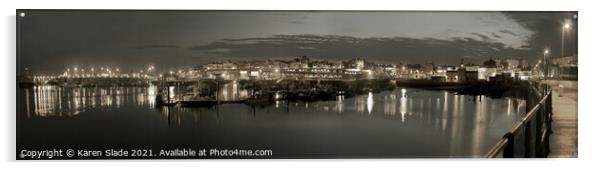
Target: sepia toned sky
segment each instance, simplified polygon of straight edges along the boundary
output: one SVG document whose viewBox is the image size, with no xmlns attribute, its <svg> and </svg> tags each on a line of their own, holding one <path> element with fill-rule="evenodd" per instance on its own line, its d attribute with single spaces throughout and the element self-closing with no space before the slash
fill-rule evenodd
<svg viewBox="0 0 602 170">
<path fill-rule="evenodd" d="M 544 48 L 550 48 L 552 57 L 560 55 L 562 24 L 570 21 L 571 29 L 565 31 L 565 55 L 575 54 L 577 47 L 577 12 L 463 12 L 409 11 L 101 11 L 55 10 L 19 10 L 26 15 L 18 18 L 18 69 L 29 68 L 34 73 L 61 73 L 65 67 L 98 67 L 102 66 L 119 67 L 124 71 L 141 69 L 151 64 L 161 71 L 211 62 L 274 59 L 288 59 L 305 55 L 313 59 L 322 59 L 336 61 L 359 57 L 379 63 L 417 63 L 434 62 L 438 64 L 458 64 L 462 58 L 467 62 L 480 63 L 490 58 L 519 58 L 534 62 L 541 58 Z"/>
</svg>

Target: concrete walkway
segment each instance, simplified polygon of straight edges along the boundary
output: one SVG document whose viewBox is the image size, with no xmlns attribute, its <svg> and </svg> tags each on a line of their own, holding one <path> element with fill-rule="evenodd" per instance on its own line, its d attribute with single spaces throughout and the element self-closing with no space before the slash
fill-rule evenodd
<svg viewBox="0 0 602 170">
<path fill-rule="evenodd" d="M 577 81 L 548 81 L 548 84 L 552 85 L 553 89 L 552 99 L 553 115 L 553 119 L 552 128 L 553 132 L 550 137 L 550 149 L 551 151 L 548 156 L 554 158 L 576 158 L 578 155 L 578 112 L 577 114 L 578 106 L 578 98 Z"/>
</svg>

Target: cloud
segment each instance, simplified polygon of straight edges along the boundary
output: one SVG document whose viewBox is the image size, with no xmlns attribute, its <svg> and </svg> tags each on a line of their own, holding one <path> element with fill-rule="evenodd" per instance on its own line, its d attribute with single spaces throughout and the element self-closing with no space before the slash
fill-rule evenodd
<svg viewBox="0 0 602 170">
<path fill-rule="evenodd" d="M 464 57 L 473 59 L 473 63 L 479 63 L 491 57 L 522 57 L 527 55 L 527 51 L 513 48 L 498 42 L 482 41 L 483 37 L 490 38 L 479 33 L 481 38 L 477 39 L 468 37 L 457 37 L 450 40 L 427 38 L 413 38 L 401 37 L 379 38 L 362 38 L 349 36 L 327 35 L 314 35 L 304 34 L 302 35 L 277 35 L 266 37 L 261 37 L 234 39 L 226 39 L 208 44 L 195 46 L 189 49 L 207 54 L 220 55 L 230 60 L 266 59 L 275 58 L 303 56 L 317 57 L 324 59 L 337 61 L 344 60 L 356 57 L 363 57 L 370 60 L 391 63 L 405 62 L 406 63 L 421 63 L 433 61 L 441 63 L 459 63 L 459 59 Z M 216 49 L 229 49 L 227 50 L 214 50 Z M 245 43 L 250 41 L 254 43 Z"/>
<path fill-rule="evenodd" d="M 498 32 L 508 34 L 514 36 L 519 36 L 517 34 L 509 30 L 502 30 Z"/>
<path fill-rule="evenodd" d="M 496 38 L 501 38 L 501 36 L 495 33 L 491 33 L 492 36 Z"/>
<path fill-rule="evenodd" d="M 145 46 L 140 46 L 134 47 L 137 49 L 169 49 L 178 48 L 178 46 L 172 45 L 143 45 Z"/>
<path fill-rule="evenodd" d="M 523 47 L 532 51 L 534 55 L 541 56 L 543 49 L 551 49 L 551 57 L 558 57 L 560 56 L 562 24 L 566 22 L 578 23 L 577 22 L 573 15 L 577 15 L 577 12 L 565 11 L 567 12 L 505 12 L 504 14 L 522 26 L 530 30 L 534 30 L 534 34 L 528 36 L 527 43 Z M 572 54 L 577 53 L 577 45 L 576 32 L 567 32 L 565 47 L 565 54 L 569 55 Z M 516 36 L 516 33 L 508 30 L 503 30 L 499 32 Z"/>
<path fill-rule="evenodd" d="M 227 53 L 231 51 L 230 49 L 226 48 L 216 48 L 207 50 L 205 50 L 209 53 Z"/>
<path fill-rule="evenodd" d="M 458 63 L 458 56 L 474 56 L 475 60 L 490 55 L 494 57 L 518 57 L 529 59 L 532 63 L 548 47 L 551 51 L 550 57 L 559 57 L 561 40 L 561 25 L 564 20 L 573 18 L 575 28 L 566 33 L 564 54 L 573 54 L 577 52 L 577 19 L 572 17 L 578 12 L 554 12 L 436 11 L 235 11 L 156 11 L 152 12 L 110 11 L 31 11 L 19 28 L 20 35 L 19 50 L 19 68 L 27 67 L 38 72 L 62 72 L 65 66 L 80 65 L 118 65 L 130 67 L 144 67 L 152 62 L 159 68 L 165 68 L 204 63 L 225 57 L 234 59 L 245 60 L 251 56 L 260 59 L 274 57 L 308 55 L 323 56 L 336 60 L 351 57 L 365 57 L 386 62 L 431 60 L 447 64 Z M 477 49 L 473 53 L 466 49 Z M 445 61 L 436 61 L 441 57 Z M 508 51 L 518 51 L 514 54 Z M 485 37 L 492 39 L 487 41 Z"/>
<path fill-rule="evenodd" d="M 477 36 L 483 40 L 484 41 L 489 41 L 493 40 L 489 37 L 485 35 L 478 33 L 473 33 L 475 32 L 471 33 L 471 35 L 473 35 Z"/>
</svg>

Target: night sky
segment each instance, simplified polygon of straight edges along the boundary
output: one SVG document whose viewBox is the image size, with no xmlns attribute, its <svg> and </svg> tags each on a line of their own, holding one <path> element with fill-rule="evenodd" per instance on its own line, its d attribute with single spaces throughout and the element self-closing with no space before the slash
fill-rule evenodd
<svg viewBox="0 0 602 170">
<path fill-rule="evenodd" d="M 26 67 L 34 73 L 62 73 L 66 67 L 118 67 L 125 71 L 139 70 L 153 64 L 160 71 L 198 65 L 210 62 L 274 59 L 290 59 L 304 55 L 314 59 L 337 61 L 360 57 L 379 63 L 423 63 L 432 61 L 436 64 L 459 64 L 462 57 L 466 62 L 480 63 L 491 58 L 519 58 L 534 62 L 542 56 L 542 52 L 546 47 L 550 49 L 552 57 L 558 57 L 560 53 L 562 26 L 563 22 L 571 22 L 571 28 L 565 32 L 565 55 L 577 54 L 577 12 L 423 12 L 383 11 L 379 12 L 321 11 L 123 11 L 19 10 L 25 13 L 24 17 L 18 17 L 18 74 Z"/>
</svg>

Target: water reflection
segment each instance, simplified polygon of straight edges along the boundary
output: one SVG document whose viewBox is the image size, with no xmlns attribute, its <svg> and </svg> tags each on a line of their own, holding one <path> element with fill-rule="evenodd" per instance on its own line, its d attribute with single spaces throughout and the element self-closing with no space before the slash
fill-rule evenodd
<svg viewBox="0 0 602 170">
<path fill-rule="evenodd" d="M 344 95 L 338 95 L 336 98 L 336 104 L 334 109 L 332 109 L 339 113 L 342 113 L 345 107 L 344 103 L 345 97 Z"/>
<path fill-rule="evenodd" d="M 28 120 L 32 117 L 63 117 L 79 117 L 76 115 L 93 114 L 121 113 L 117 115 L 134 115 L 132 119 L 124 120 L 135 120 L 144 125 L 143 131 L 150 128 L 156 131 L 166 128 L 176 134 L 187 134 L 192 142 L 197 139 L 193 136 L 198 133 L 198 140 L 202 141 L 204 134 L 219 134 L 223 132 L 229 136 L 244 136 L 248 133 L 272 135 L 282 138 L 298 139 L 297 135 L 304 135 L 303 142 L 298 146 L 323 146 L 322 140 L 314 142 L 310 139 L 327 139 L 336 142 L 344 142 L 349 144 L 334 147 L 348 147 L 361 149 L 365 144 L 362 140 L 380 139 L 385 142 L 370 146 L 365 149 L 383 150 L 395 154 L 409 154 L 410 150 L 427 146 L 428 154 L 440 157 L 444 155 L 465 157 L 482 155 L 509 129 L 521 118 L 525 108 L 524 100 L 506 98 L 494 99 L 483 97 L 478 101 L 472 96 L 458 95 L 444 91 L 433 91 L 405 88 L 350 97 L 338 96 L 332 101 L 302 102 L 275 101 L 271 106 L 251 106 L 241 103 L 230 103 L 211 107 L 193 108 L 171 107 L 155 107 L 156 87 L 77 87 L 71 88 L 51 86 L 35 86 L 34 88 L 22 89 L 23 112 Z M 247 97 L 247 92 L 235 84 L 225 84 L 219 91 L 223 100 L 237 100 Z M 297 144 L 289 142 L 278 142 L 287 144 L 286 148 L 296 148 Z M 310 133 L 305 131 L 316 127 L 317 132 Z M 174 88 L 171 94 L 177 95 L 178 88 Z M 371 139 L 351 140 L 358 138 L 369 137 Z M 198 132 L 209 128 L 205 133 Z M 325 133 L 331 129 L 334 133 Z M 267 144 L 272 141 L 260 141 Z M 173 135 L 161 134 L 168 137 Z M 75 121 L 68 119 L 64 121 Z"/>
<path fill-rule="evenodd" d="M 372 92 L 369 92 L 368 96 L 366 100 L 368 112 L 370 115 L 372 112 L 372 108 L 374 105 L 374 101 Z"/>
<path fill-rule="evenodd" d="M 407 106 L 408 101 L 406 93 L 406 89 L 402 89 L 402 92 L 400 102 L 400 112 L 401 122 L 405 122 L 405 115 L 407 114 L 408 110 L 408 106 Z M 394 111 L 393 113 L 395 113 Z"/>
<path fill-rule="evenodd" d="M 21 89 L 25 92 L 25 109 L 28 116 L 46 117 L 55 116 L 74 116 L 91 109 L 118 109 L 131 102 L 138 106 L 144 106 L 148 108 L 154 107 L 155 103 L 156 87 L 153 86 L 149 87 L 63 87 L 46 85 L 44 86 L 35 86 L 32 88 Z"/>
</svg>

